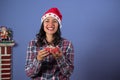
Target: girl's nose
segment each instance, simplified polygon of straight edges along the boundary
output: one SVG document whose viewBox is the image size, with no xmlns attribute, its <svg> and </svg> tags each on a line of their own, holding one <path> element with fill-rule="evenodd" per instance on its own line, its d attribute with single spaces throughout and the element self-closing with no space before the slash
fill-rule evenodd
<svg viewBox="0 0 120 80">
<path fill-rule="evenodd" d="M 54 23 L 50 21 L 49 24 L 50 28 L 51 27 L 55 24 Z"/>
</svg>

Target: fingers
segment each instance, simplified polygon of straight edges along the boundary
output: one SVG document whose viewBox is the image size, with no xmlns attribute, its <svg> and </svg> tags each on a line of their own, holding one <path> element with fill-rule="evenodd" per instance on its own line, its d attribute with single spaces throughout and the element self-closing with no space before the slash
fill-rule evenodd
<svg viewBox="0 0 120 80">
<path fill-rule="evenodd" d="M 62 56 L 62 51 L 58 50 L 53 53 L 51 54 L 56 58 L 58 58 Z"/>
<path fill-rule="evenodd" d="M 37 59 L 40 60 L 44 60 L 42 59 L 50 54 L 48 52 L 44 50 L 39 50 L 41 51 L 38 51 Z"/>
<path fill-rule="evenodd" d="M 39 60 L 43 60 L 44 58 L 45 57 L 49 55 L 50 54 L 51 54 L 56 58 L 61 57 L 62 56 L 62 52 L 59 47 L 55 47 L 51 46 L 52 47 L 47 47 L 42 50 L 38 51 L 37 59 Z"/>
<path fill-rule="evenodd" d="M 55 58 L 58 58 L 62 56 L 62 53 L 52 53 Z"/>
</svg>

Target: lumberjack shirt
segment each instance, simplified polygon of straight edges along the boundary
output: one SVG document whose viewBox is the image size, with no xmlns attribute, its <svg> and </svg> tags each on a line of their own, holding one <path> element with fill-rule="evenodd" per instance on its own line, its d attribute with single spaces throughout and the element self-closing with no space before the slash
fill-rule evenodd
<svg viewBox="0 0 120 80">
<path fill-rule="evenodd" d="M 73 46 L 71 42 L 65 39 L 62 39 L 59 45 L 58 45 L 61 50 L 63 54 L 63 56 L 59 58 L 55 59 L 52 55 L 53 54 L 51 54 L 43 59 L 42 61 L 37 60 L 36 58 L 38 50 L 40 50 L 44 49 L 47 45 L 47 44 L 42 47 L 39 47 L 39 48 L 35 46 L 35 44 L 37 40 L 35 39 L 30 41 L 28 46 L 27 49 L 27 53 L 25 67 L 25 71 L 28 77 L 29 77 L 34 80 L 69 80 L 70 77 L 73 72 L 74 68 L 74 51 Z"/>
</svg>

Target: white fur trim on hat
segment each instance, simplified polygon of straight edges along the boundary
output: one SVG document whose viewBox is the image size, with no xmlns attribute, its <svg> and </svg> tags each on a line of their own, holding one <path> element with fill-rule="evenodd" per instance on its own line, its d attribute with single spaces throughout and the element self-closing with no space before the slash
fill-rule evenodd
<svg viewBox="0 0 120 80">
<path fill-rule="evenodd" d="M 46 13 L 46 14 L 42 16 L 41 20 L 41 24 L 47 17 L 52 17 L 56 19 L 59 23 L 60 25 L 60 29 L 62 27 L 60 18 L 55 14 L 53 13 Z"/>
</svg>

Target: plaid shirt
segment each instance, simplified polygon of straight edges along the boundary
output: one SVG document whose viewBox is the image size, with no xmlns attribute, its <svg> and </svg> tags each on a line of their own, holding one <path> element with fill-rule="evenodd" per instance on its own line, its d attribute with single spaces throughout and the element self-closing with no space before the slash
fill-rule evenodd
<svg viewBox="0 0 120 80">
<path fill-rule="evenodd" d="M 36 58 L 38 50 L 41 50 L 47 46 L 47 44 L 42 47 L 36 47 L 35 44 L 37 40 L 35 39 L 31 41 L 30 40 L 27 50 L 27 54 L 26 58 L 25 71 L 28 77 L 29 77 L 33 80 L 71 80 L 69 79 L 74 69 L 74 51 L 73 46 L 71 42 L 65 39 L 62 39 L 62 40 L 58 46 L 59 46 L 62 51 L 63 55 L 63 56 L 57 59 L 55 59 L 52 55 L 52 54 L 46 57 L 41 61 L 37 60 Z"/>
</svg>

